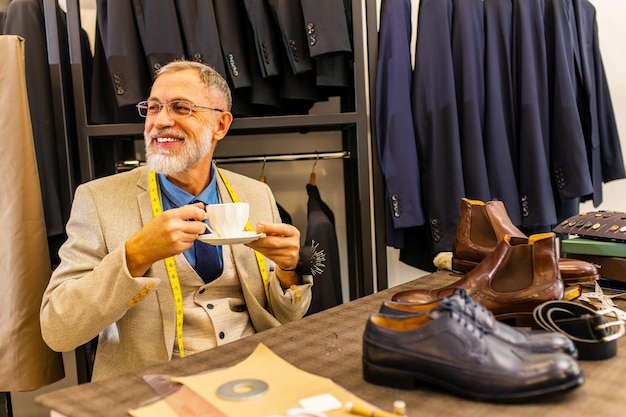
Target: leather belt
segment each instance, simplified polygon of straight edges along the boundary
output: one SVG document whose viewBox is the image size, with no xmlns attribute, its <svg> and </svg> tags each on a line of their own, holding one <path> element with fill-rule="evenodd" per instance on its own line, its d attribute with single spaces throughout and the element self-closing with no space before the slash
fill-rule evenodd
<svg viewBox="0 0 626 417">
<path fill-rule="evenodd" d="M 534 321 L 537 326 L 549 331 L 556 331 L 565 335 L 571 339 L 577 347 L 579 360 L 603 360 L 615 356 L 617 352 L 617 339 L 625 333 L 624 321 L 619 318 L 610 310 L 594 310 L 581 304 L 570 301 L 548 301 L 536 307 L 533 312 Z"/>
</svg>

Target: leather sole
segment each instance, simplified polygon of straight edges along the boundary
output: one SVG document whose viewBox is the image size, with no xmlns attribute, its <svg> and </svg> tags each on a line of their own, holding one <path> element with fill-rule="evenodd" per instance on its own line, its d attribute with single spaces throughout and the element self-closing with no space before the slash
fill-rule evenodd
<svg viewBox="0 0 626 417">
<path fill-rule="evenodd" d="M 589 275 L 585 275 L 577 276 L 573 278 L 562 277 L 565 286 L 570 286 L 574 285 L 591 283 L 596 281 L 601 278 L 601 274 L 593 274 Z M 469 272 L 475 268 L 478 264 L 478 263 L 455 258 L 453 256 L 452 261 L 452 267 L 453 271 L 463 273 Z"/>
<path fill-rule="evenodd" d="M 565 392 L 578 387 L 583 384 L 584 378 L 581 374 L 571 379 L 560 384 L 541 389 L 507 394 L 497 394 L 486 392 L 464 390 L 449 382 L 435 377 L 437 376 L 401 369 L 383 367 L 369 362 L 363 358 L 363 371 L 364 379 L 368 382 L 379 385 L 402 389 L 414 389 L 423 383 L 440 388 L 446 391 L 474 400 L 501 403 L 517 403 L 551 396 L 557 393 Z"/>
</svg>

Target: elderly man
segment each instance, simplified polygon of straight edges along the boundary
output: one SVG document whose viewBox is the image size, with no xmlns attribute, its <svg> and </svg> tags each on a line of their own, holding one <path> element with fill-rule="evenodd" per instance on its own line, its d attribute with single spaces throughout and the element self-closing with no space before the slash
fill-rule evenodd
<svg viewBox="0 0 626 417">
<path fill-rule="evenodd" d="M 40 317 L 44 340 L 55 351 L 70 351 L 98 336 L 98 346 L 93 373 L 93 380 L 107 377 L 211 348 L 302 317 L 310 305 L 312 278 L 298 274 L 300 234 L 296 227 L 281 223 L 273 193 L 264 183 L 215 167 L 212 158 L 217 142 L 225 137 L 232 122 L 230 90 L 225 80 L 211 68 L 195 62 L 177 61 L 164 66 L 157 75 L 148 99 L 137 105 L 140 114 L 146 118 L 144 133 L 148 166 L 85 183 L 77 188 L 67 229 L 68 239 L 59 251 L 61 262 L 53 274 L 43 298 Z M 204 205 L 238 201 L 250 203 L 250 223 L 262 238 L 243 244 L 213 246 L 196 239 L 206 231 Z"/>
</svg>

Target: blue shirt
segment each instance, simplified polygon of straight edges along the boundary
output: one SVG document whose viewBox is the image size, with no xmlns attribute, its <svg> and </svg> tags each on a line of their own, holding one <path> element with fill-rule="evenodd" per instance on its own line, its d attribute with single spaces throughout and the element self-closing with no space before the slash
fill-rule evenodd
<svg viewBox="0 0 626 417">
<path fill-rule="evenodd" d="M 220 203 L 219 195 L 217 191 L 216 172 L 215 166 L 212 164 L 211 173 L 211 180 L 209 184 L 198 196 L 194 196 L 181 189 L 170 181 L 169 181 L 165 175 L 159 173 L 157 176 L 159 181 L 161 193 L 161 202 L 163 211 L 184 206 L 198 201 L 202 202 L 206 205 L 211 204 L 216 204 Z M 196 264 L 195 249 L 193 247 L 182 253 L 195 270 Z M 221 246 L 216 246 L 221 263 L 223 267 L 222 250 Z"/>
</svg>

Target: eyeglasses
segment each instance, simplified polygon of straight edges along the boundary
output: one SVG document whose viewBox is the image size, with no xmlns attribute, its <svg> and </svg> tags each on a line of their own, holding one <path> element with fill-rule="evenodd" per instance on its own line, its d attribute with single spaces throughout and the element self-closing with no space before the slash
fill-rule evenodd
<svg viewBox="0 0 626 417">
<path fill-rule="evenodd" d="M 170 116 L 178 118 L 187 117 L 191 115 L 195 109 L 203 109 L 223 112 L 223 110 L 195 104 L 184 100 L 175 100 L 168 103 L 162 104 L 156 101 L 150 100 L 152 101 L 141 101 L 136 106 L 140 116 L 145 117 L 151 116 L 156 116 L 161 112 L 162 107 L 166 107 Z"/>
</svg>

